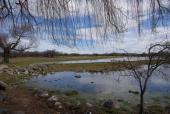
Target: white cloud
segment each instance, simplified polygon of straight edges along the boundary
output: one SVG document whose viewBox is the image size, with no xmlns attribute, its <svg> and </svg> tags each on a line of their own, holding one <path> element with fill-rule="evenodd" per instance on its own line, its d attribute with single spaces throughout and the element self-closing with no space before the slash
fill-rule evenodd
<svg viewBox="0 0 170 114">
<path fill-rule="evenodd" d="M 70 53 L 96 53 L 117 52 L 124 52 L 121 50 L 125 50 L 129 52 L 134 52 L 138 53 L 145 52 L 148 46 L 152 43 L 162 42 L 165 40 L 170 40 L 170 38 L 166 39 L 165 38 L 166 35 L 170 35 L 170 34 L 169 30 L 164 28 L 165 27 L 159 27 L 157 28 L 157 32 L 156 34 L 152 34 L 150 30 L 151 29 L 144 29 L 143 32 L 139 38 L 139 36 L 136 30 L 137 28 L 137 23 L 135 19 L 131 13 L 135 11 L 136 10 L 132 9 L 136 7 L 130 7 L 130 3 L 126 2 L 126 0 L 116 0 L 118 6 L 116 6 L 125 10 L 122 12 L 129 12 L 130 17 L 128 17 L 128 20 L 126 26 L 128 28 L 136 29 L 134 30 L 130 30 L 126 32 L 123 34 L 118 34 L 119 37 L 117 39 L 115 35 L 111 34 L 111 31 L 109 27 L 106 33 L 110 33 L 105 41 L 102 39 L 104 35 L 104 27 L 91 27 L 87 28 L 75 29 L 78 34 L 77 38 L 81 40 L 82 39 L 91 40 L 91 39 L 95 41 L 96 42 L 94 46 L 86 47 L 77 46 L 77 48 L 73 47 L 72 48 L 64 46 L 58 46 L 54 44 L 52 44 L 46 40 L 44 40 L 40 41 L 40 44 L 37 49 L 33 49 L 35 50 L 44 51 L 42 50 L 52 49 L 56 49 L 56 51 L 60 51 Z M 99 15 L 101 10 L 98 10 L 102 7 L 98 5 L 100 4 L 93 4 L 88 3 L 84 0 L 72 0 L 69 4 L 69 8 L 72 12 L 71 16 L 72 15 L 89 14 L 89 15 L 94 13 L 94 11 L 98 11 Z M 150 8 L 150 4 L 148 2 L 148 0 L 144 0 L 143 3 L 144 3 L 142 7 L 143 8 L 143 12 L 145 15 Z M 147 20 L 148 17 L 144 15 L 141 20 Z M 164 0 L 164 4 L 165 3 L 169 0 Z M 103 16 L 103 14 L 102 14 L 98 16 Z M 132 1 L 134 0 L 129 0 Z M 62 36 L 57 36 L 60 37 Z"/>
</svg>

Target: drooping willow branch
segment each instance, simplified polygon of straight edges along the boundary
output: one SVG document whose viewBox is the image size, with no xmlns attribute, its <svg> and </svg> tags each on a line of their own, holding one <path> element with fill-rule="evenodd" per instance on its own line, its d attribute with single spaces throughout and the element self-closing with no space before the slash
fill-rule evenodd
<svg viewBox="0 0 170 114">
<path fill-rule="evenodd" d="M 128 19 L 130 18 L 136 20 L 139 33 L 140 34 L 142 30 L 143 25 L 143 20 L 146 16 L 150 21 L 151 29 L 154 31 L 162 20 L 162 24 L 164 24 L 163 21 L 167 16 L 170 12 L 170 3 L 166 0 L 0 0 L 0 21 L 5 23 L 10 22 L 9 24 L 12 24 L 16 26 L 19 24 L 24 25 L 22 24 L 27 24 L 31 25 L 38 30 L 39 33 L 48 32 L 48 37 L 52 38 L 59 44 L 76 44 L 78 37 L 86 37 L 81 35 L 83 28 L 89 26 L 88 31 L 85 31 L 85 35 L 89 33 L 93 40 L 93 33 L 98 38 L 102 38 L 108 34 L 114 34 L 126 31 L 128 29 Z M 84 22 L 84 26 L 79 26 L 81 25 L 79 24 Z M 147 3 L 147 7 L 145 6 Z"/>
</svg>

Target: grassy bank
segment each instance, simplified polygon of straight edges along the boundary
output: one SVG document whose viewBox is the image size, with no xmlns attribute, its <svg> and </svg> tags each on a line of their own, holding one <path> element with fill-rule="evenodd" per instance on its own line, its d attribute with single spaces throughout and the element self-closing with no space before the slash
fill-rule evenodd
<svg viewBox="0 0 170 114">
<path fill-rule="evenodd" d="M 43 71 L 37 71 L 41 74 L 45 75 L 48 73 L 55 72 L 67 71 L 84 72 L 82 71 L 91 72 L 106 72 L 113 71 L 122 70 L 126 69 L 125 66 L 130 63 L 128 62 L 117 62 L 113 63 L 95 63 L 73 64 L 49 64 L 47 68 Z M 22 81 L 23 80 L 27 79 L 32 78 L 32 75 L 28 74 L 30 75 L 20 75 L 16 74 L 13 76 L 9 75 L 5 72 L 6 73 L 0 73 L 0 80 L 1 80 L 9 84 L 16 84 Z M 142 65 L 146 63 L 146 61 L 140 61 L 140 63 L 138 62 L 130 62 L 132 63 L 137 66 L 138 66 Z M 22 68 L 25 68 L 23 67 L 19 66 Z M 20 63 L 22 63 L 21 60 Z M 14 68 L 15 70 L 15 67 Z M 45 74 L 44 73 L 45 71 Z"/>
<path fill-rule="evenodd" d="M 65 71 L 75 71 L 80 72 L 84 71 L 91 72 L 103 72 L 114 71 L 127 69 L 125 67 L 128 63 L 129 65 L 129 62 L 115 62 L 113 63 L 85 63 L 81 64 L 83 63 L 79 64 L 54 64 L 50 65 L 50 67 L 48 69 L 49 72 Z M 141 62 L 133 61 L 135 62 L 130 62 L 136 66 L 144 65 L 147 61 L 139 61 Z"/>
<path fill-rule="evenodd" d="M 116 70 L 121 70 L 125 69 L 125 65 L 129 64 L 127 63 L 129 62 L 117 62 L 113 63 L 89 63 L 65 64 L 49 64 L 47 69 L 45 69 L 45 72 L 48 73 L 52 72 L 69 71 L 73 71 L 80 72 L 84 71 L 91 72 L 106 72 Z M 54 58 L 38 57 L 30 57 L 14 58 L 10 59 L 10 64 L 8 65 L 15 69 L 16 68 L 25 68 L 29 66 L 29 65 L 36 64 L 50 63 L 57 62 L 73 60 L 90 60 L 107 58 L 119 57 L 117 56 L 59 56 Z M 22 80 L 27 79 L 33 77 L 30 75 L 20 75 L 16 74 L 13 76 L 8 75 L 6 72 L 4 73 L 0 73 L 0 80 L 7 82 L 9 84 L 14 84 L 19 82 L 19 80 Z M 146 61 L 142 61 L 138 62 L 137 61 L 135 62 L 130 62 L 137 66 L 141 65 L 146 63 Z M 41 75 L 41 72 L 40 73 Z"/>
<path fill-rule="evenodd" d="M 120 57 L 118 56 L 58 56 L 53 58 L 43 57 L 24 57 L 14 58 L 10 59 L 10 64 L 12 64 L 20 67 L 27 66 L 33 64 L 43 63 L 50 62 L 66 61 L 75 60 L 89 60 L 102 59 L 107 58 Z"/>
</svg>

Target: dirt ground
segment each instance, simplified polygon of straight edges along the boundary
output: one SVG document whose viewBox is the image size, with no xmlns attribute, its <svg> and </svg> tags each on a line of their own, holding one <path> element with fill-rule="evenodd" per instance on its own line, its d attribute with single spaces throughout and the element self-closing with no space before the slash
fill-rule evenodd
<svg viewBox="0 0 170 114">
<path fill-rule="evenodd" d="M 23 88 L 14 88 L 6 91 L 7 96 L 9 96 L 9 98 L 7 100 L 0 102 L 0 108 L 3 109 L 7 109 L 11 111 L 22 111 L 26 113 L 27 114 L 60 114 L 60 113 L 53 109 L 48 107 L 48 106 L 41 98 L 41 100 L 37 97 L 35 97 L 31 91 L 32 90 L 30 90 Z"/>
</svg>

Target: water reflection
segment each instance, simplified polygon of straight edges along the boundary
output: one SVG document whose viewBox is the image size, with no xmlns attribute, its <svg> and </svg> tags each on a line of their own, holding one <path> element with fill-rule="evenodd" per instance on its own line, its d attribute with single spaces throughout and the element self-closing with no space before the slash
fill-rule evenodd
<svg viewBox="0 0 170 114">
<path fill-rule="evenodd" d="M 139 96 L 131 94 L 128 92 L 129 90 L 138 91 L 138 84 L 134 78 L 133 77 L 125 76 L 124 74 L 125 72 L 120 73 L 120 72 L 97 73 L 81 72 L 83 73 L 71 72 L 58 72 L 54 74 L 49 74 L 46 76 L 40 76 L 35 78 L 35 77 L 30 80 L 25 84 L 28 86 L 35 87 L 43 89 L 54 90 L 59 90 L 64 91 L 71 90 L 75 90 L 82 94 L 97 96 L 108 96 L 121 98 L 125 99 L 134 100 L 134 101 L 139 98 L 137 97 Z M 167 77 L 163 79 L 161 75 L 156 75 L 152 77 L 149 81 L 149 84 L 147 90 L 147 94 L 150 95 L 155 95 L 160 94 L 162 97 L 166 95 L 170 95 L 170 74 L 169 69 L 165 69 L 162 71 L 167 73 Z M 74 77 L 77 75 L 81 76 L 78 78 Z"/>
<path fill-rule="evenodd" d="M 146 58 L 144 57 L 129 57 L 131 58 L 124 57 L 121 57 L 117 58 L 110 58 L 102 59 L 88 60 L 82 60 L 68 61 L 64 61 L 59 63 L 65 64 L 69 64 L 82 63 L 98 63 L 109 62 L 113 62 L 128 61 L 133 61 L 146 60 Z"/>
</svg>

